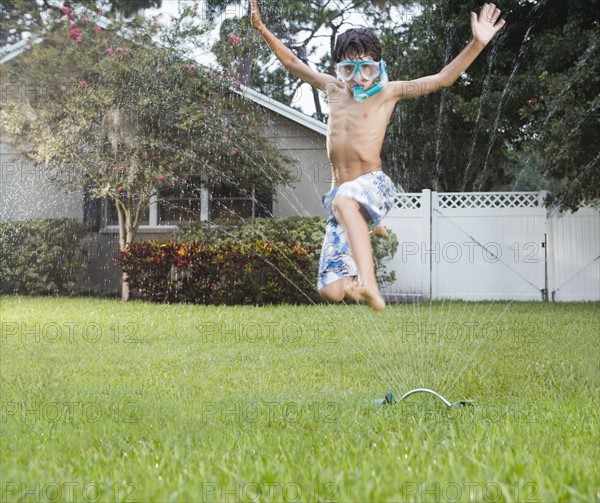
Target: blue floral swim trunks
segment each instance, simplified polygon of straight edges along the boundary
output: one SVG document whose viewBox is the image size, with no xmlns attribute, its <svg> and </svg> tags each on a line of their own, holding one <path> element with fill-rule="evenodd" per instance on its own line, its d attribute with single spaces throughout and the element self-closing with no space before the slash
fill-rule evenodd
<svg viewBox="0 0 600 503">
<path fill-rule="evenodd" d="M 326 232 L 321 253 L 318 278 L 318 290 L 337 280 L 357 275 L 357 267 L 352 256 L 344 227 L 336 220 L 333 214 L 333 199 L 339 195 L 357 201 L 369 216 L 369 224 L 376 225 L 388 212 L 393 207 L 396 189 L 390 178 L 381 171 L 374 171 L 342 184 L 334 188 L 323 196 L 323 204 L 327 212 Z"/>
</svg>

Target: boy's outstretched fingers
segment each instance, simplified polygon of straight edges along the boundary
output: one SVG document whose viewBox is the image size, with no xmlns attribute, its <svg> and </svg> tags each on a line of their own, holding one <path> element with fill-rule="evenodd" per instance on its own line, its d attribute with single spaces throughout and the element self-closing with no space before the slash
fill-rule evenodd
<svg viewBox="0 0 600 503">
<path fill-rule="evenodd" d="M 252 24 L 255 28 L 259 28 L 262 24 L 262 22 L 257 2 L 257 0 L 251 0 L 251 20 Z"/>
<path fill-rule="evenodd" d="M 471 25 L 474 39 L 486 45 L 505 24 L 507 22 L 503 19 L 500 19 L 501 11 L 493 3 L 489 4 L 485 3 L 482 8 L 479 15 L 471 11 Z"/>
</svg>

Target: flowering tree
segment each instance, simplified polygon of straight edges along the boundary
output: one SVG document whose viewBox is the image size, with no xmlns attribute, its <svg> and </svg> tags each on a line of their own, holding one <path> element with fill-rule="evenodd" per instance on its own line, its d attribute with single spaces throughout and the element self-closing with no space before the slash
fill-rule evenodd
<svg viewBox="0 0 600 503">
<path fill-rule="evenodd" d="M 64 8 L 64 19 L 45 35 L 44 43 L 34 47 L 10 66 L 10 84 L 39 87 L 40 92 L 6 103 L 3 112 L 3 125 L 34 159 L 64 171 L 74 186 L 86 186 L 93 197 L 113 201 L 118 216 L 119 244 L 122 249 L 132 243 L 151 195 L 184 176 L 195 175 L 211 184 L 235 185 L 239 188 L 272 194 L 278 184 L 289 182 L 291 178 L 284 166 L 292 160 L 281 156 L 271 143 L 259 135 L 255 125 L 257 113 L 229 90 L 234 84 L 216 73 L 199 68 L 186 54 L 200 41 L 204 30 L 195 19 L 193 8 L 186 9 L 172 27 L 161 27 L 154 21 L 138 20 L 125 28 L 116 24 L 104 30 L 86 18 L 75 19 L 72 10 Z M 130 296 L 125 276 L 123 282 L 123 298 Z"/>
</svg>

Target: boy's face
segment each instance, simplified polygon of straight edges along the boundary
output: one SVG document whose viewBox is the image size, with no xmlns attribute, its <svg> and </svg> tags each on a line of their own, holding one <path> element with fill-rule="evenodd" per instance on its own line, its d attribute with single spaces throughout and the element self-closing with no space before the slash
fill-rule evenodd
<svg viewBox="0 0 600 503">
<path fill-rule="evenodd" d="M 374 72 L 373 64 L 367 66 L 363 66 L 360 71 L 355 71 L 355 72 L 351 79 L 345 82 L 349 89 L 353 90 L 354 86 L 359 85 L 366 89 L 370 88 L 373 84 L 375 78 L 379 75 L 379 71 Z M 371 54 L 360 54 L 352 53 L 342 60 L 345 61 L 350 61 L 354 62 L 367 61 L 373 62 Z"/>
</svg>

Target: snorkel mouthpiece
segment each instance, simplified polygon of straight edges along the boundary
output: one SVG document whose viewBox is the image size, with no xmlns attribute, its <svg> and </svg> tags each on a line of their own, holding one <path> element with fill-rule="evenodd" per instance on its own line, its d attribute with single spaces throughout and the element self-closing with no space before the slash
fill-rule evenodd
<svg viewBox="0 0 600 503">
<path fill-rule="evenodd" d="M 354 100 L 359 103 L 365 101 L 369 98 L 381 91 L 384 87 L 379 83 L 372 86 L 366 91 L 363 86 L 358 85 L 354 86 Z"/>
<path fill-rule="evenodd" d="M 354 95 L 354 100 L 359 103 L 363 102 L 378 93 L 384 89 L 388 82 L 388 76 L 386 68 L 386 64 L 384 60 L 381 60 L 380 64 L 381 68 L 380 78 L 380 82 L 370 87 L 366 91 L 362 85 L 355 85 L 353 89 Z"/>
</svg>

